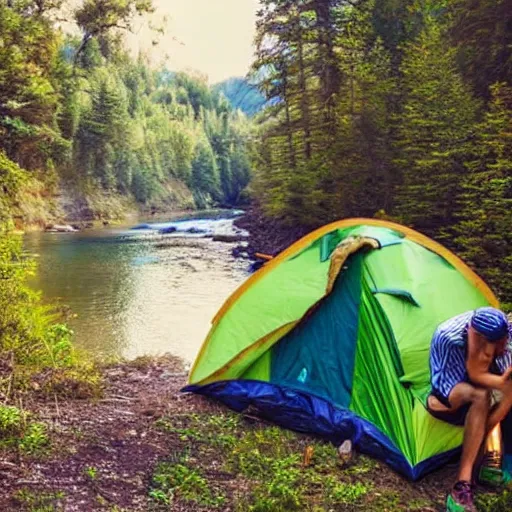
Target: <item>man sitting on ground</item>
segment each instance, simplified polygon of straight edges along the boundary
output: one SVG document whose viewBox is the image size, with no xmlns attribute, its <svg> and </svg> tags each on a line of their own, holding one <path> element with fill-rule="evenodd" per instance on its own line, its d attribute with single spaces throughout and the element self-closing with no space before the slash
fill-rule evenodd
<svg viewBox="0 0 512 512">
<path fill-rule="evenodd" d="M 473 501 L 473 473 L 476 461 L 485 438 L 491 435 L 495 438 L 498 433 L 494 430 L 508 413 L 512 406 L 512 355 L 508 345 L 512 332 L 505 314 L 499 310 L 489 307 L 484 307 L 473 311 L 466 312 L 444 322 L 437 328 L 431 344 L 430 361 L 432 391 L 427 402 L 428 411 L 438 419 L 456 425 L 464 426 L 464 437 L 460 465 L 456 482 L 447 498 L 447 510 L 451 512 L 471 512 L 476 511 Z M 501 453 L 496 447 L 486 467 L 485 463 L 480 472 L 480 478 L 487 481 L 500 480 L 501 472 Z M 502 396 L 498 404 L 491 408 L 491 393 L 494 389 L 500 391 Z"/>
</svg>

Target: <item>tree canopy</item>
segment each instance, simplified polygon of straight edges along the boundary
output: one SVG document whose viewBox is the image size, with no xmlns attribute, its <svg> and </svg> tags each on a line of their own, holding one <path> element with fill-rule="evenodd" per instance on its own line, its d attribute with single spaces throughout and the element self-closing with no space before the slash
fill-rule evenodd
<svg viewBox="0 0 512 512">
<path fill-rule="evenodd" d="M 260 116 L 253 190 L 266 213 L 290 224 L 297 223 L 311 227 L 345 216 L 373 216 L 391 218 L 424 232 L 458 251 L 494 286 L 505 302 L 512 303 L 509 228 L 512 222 L 510 153 L 512 147 L 510 94 L 512 70 L 512 11 L 508 1 L 457 0 L 449 3 L 442 0 L 360 0 L 354 3 L 341 0 L 263 0 L 258 15 L 254 75 L 269 104 Z"/>
</svg>

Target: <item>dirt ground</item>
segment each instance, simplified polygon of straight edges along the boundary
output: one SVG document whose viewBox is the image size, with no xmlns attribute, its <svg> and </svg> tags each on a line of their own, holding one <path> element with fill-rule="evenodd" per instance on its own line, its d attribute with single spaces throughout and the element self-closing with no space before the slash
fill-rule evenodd
<svg viewBox="0 0 512 512">
<path fill-rule="evenodd" d="M 115 365 L 104 370 L 105 386 L 103 398 L 94 401 L 78 400 L 29 402 L 24 404 L 25 409 L 34 412 L 38 419 L 50 425 L 52 447 L 48 454 L 38 457 L 23 457 L 16 453 L 0 454 L 0 511 L 20 510 L 24 504 L 12 499 L 14 495 L 28 491 L 37 494 L 64 494 L 55 508 L 70 511 L 106 510 L 110 505 L 129 510 L 147 510 L 147 491 L 152 469 L 158 459 L 168 455 L 175 448 L 176 440 L 155 427 L 155 419 L 178 411 L 215 410 L 215 405 L 179 392 L 187 377 L 181 363 L 171 358 L 158 361 Z M 89 478 L 87 468 L 94 468 L 101 477 L 98 481 Z M 105 503 L 99 506 L 98 496 L 103 497 Z"/>
<path fill-rule="evenodd" d="M 0 511 L 93 511 L 108 510 L 112 512 L 154 510 L 193 511 L 200 510 L 288 510 L 270 504 L 253 508 L 248 497 L 254 486 L 240 467 L 240 449 L 235 445 L 244 443 L 251 435 L 264 441 L 259 447 L 249 447 L 244 460 L 265 444 L 264 429 L 269 427 L 252 418 L 238 420 L 236 415 L 229 416 L 225 408 L 201 397 L 180 393 L 187 377 L 180 362 L 170 357 L 157 360 L 146 359 L 104 368 L 104 396 L 98 400 L 29 401 L 23 406 L 50 427 L 51 444 L 47 452 L 36 456 L 29 456 L 11 452 L 0 452 Z M 445 468 L 416 483 L 408 482 L 384 465 L 362 456 L 348 468 L 339 466 L 335 455 L 320 455 L 317 469 L 305 468 L 312 475 L 301 499 L 308 501 L 304 510 L 365 510 L 382 511 L 407 510 L 442 511 L 445 494 L 453 481 L 455 467 Z M 159 461 L 177 461 L 186 449 L 194 454 L 189 460 L 214 490 L 213 494 L 197 485 L 186 495 L 181 481 L 175 482 L 170 501 L 163 495 L 164 502 L 152 500 L 149 493 Z M 206 438 L 201 424 L 212 424 L 217 415 L 222 423 L 227 417 L 240 422 L 231 431 L 221 430 L 224 439 L 228 439 L 233 454 L 237 454 L 239 467 L 222 465 L 214 433 Z M 270 434 L 290 448 L 283 460 L 290 456 L 300 456 L 315 440 L 276 429 L 269 429 Z M 342 487 L 332 487 L 339 494 L 329 491 L 333 505 L 328 508 L 314 490 L 322 485 L 323 478 L 340 479 Z M 210 498 L 223 491 L 223 500 L 205 502 L 196 496 L 207 491 Z M 260 494 L 276 488 L 275 482 L 268 487 L 258 487 Z M 291 468 L 282 474 L 297 476 L 299 470 Z M 347 494 L 347 490 L 361 494 L 362 498 Z M 315 445 L 318 454 L 322 446 Z M 480 510 L 495 510 L 487 507 Z"/>
</svg>

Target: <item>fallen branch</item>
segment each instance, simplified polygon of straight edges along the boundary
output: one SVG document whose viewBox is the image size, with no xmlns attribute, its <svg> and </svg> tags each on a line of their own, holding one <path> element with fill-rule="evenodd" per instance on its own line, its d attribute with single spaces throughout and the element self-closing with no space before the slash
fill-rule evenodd
<svg viewBox="0 0 512 512">
<path fill-rule="evenodd" d="M 112 398 L 107 398 L 99 400 L 99 402 L 104 403 L 125 403 L 133 401 L 132 399 L 122 398 L 110 397 Z"/>
<path fill-rule="evenodd" d="M 5 466 L 14 468 L 18 469 L 18 465 L 14 463 L 8 461 L 2 460 L 0 460 L 0 466 Z"/>
<path fill-rule="evenodd" d="M 112 395 L 112 398 L 114 398 L 122 400 L 132 401 L 133 399 L 132 397 L 128 397 L 121 395 Z"/>
</svg>

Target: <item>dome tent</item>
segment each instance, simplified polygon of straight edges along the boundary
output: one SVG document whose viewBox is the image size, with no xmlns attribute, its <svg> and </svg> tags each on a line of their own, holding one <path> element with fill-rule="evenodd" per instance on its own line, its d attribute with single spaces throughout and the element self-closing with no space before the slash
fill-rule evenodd
<svg viewBox="0 0 512 512">
<path fill-rule="evenodd" d="M 358 450 L 381 459 L 409 478 L 416 479 L 445 462 L 462 443 L 462 429 L 434 419 L 424 408 L 430 387 L 429 352 L 431 338 L 437 325 L 452 316 L 485 305 L 498 306 L 498 301 L 486 284 L 457 257 L 439 244 L 413 230 L 390 222 L 371 219 L 347 219 L 324 226 L 299 240 L 251 276 L 226 302 L 219 312 L 190 372 L 189 384 L 184 390 L 214 397 L 237 411 L 249 408 L 261 416 L 287 428 L 317 435 L 338 444 L 350 438 Z"/>
</svg>

